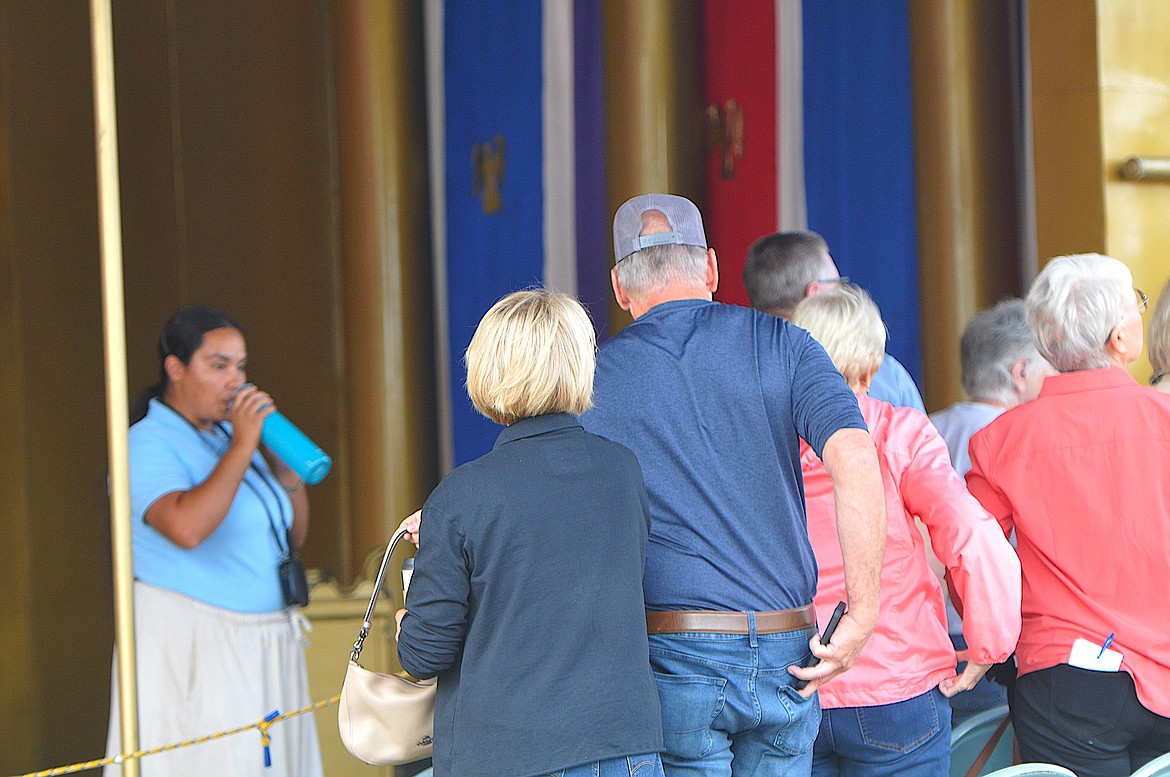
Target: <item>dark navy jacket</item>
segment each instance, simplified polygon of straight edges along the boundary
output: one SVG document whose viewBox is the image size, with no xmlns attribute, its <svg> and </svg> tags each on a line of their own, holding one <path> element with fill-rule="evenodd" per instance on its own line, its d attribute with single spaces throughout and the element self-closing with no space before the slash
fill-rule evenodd
<svg viewBox="0 0 1170 777">
<path fill-rule="evenodd" d="M 522 420 L 503 430 L 490 454 L 457 468 L 440 483 L 423 507 L 419 547 L 399 643 L 399 658 L 406 671 L 419 679 L 438 675 L 434 741 L 435 775 L 520 776 L 543 774 L 587 762 L 661 750 L 660 706 L 648 660 L 642 582 L 650 511 L 639 465 L 628 448 L 583 431 L 574 415 L 558 414 Z"/>
</svg>

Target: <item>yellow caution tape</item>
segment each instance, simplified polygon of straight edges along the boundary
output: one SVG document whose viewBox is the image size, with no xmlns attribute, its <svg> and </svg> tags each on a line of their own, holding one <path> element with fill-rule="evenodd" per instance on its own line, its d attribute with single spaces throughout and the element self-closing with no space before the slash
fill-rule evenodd
<svg viewBox="0 0 1170 777">
<path fill-rule="evenodd" d="M 268 762 L 267 750 L 270 738 L 267 730 L 273 725 L 281 721 L 307 712 L 311 712 L 339 702 L 340 694 L 330 698 L 282 715 L 275 712 L 252 724 L 186 741 L 95 760 L 14 776 L 18 777 L 54 777 L 58 775 L 71 774 L 113 764 L 120 764 L 126 761 L 195 745 L 222 738 L 256 728 L 261 733 L 261 743 L 265 750 L 266 766 Z"/>
</svg>

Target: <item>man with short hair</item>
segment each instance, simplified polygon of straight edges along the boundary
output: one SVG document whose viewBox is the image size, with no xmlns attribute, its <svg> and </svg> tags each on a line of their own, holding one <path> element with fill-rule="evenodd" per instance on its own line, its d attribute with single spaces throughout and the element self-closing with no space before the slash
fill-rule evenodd
<svg viewBox="0 0 1170 777">
<path fill-rule="evenodd" d="M 749 248 L 742 277 L 753 308 L 788 320 L 796 305 L 803 298 L 831 290 L 838 284 L 849 280 L 841 276 L 823 237 L 813 231 L 789 231 L 775 233 L 759 238 Z M 916 384 L 906 370 L 893 356 L 887 354 L 872 381 L 869 395 L 897 406 L 911 407 L 925 413 L 925 408 Z"/>
<path fill-rule="evenodd" d="M 885 542 L 883 494 L 876 454 L 855 398 L 819 344 L 803 330 L 750 309 L 711 301 L 719 277 L 714 249 L 708 248 L 698 209 L 682 196 L 651 194 L 633 198 L 619 208 L 614 219 L 615 267 L 611 275 L 617 302 L 635 321 L 600 347 L 593 407 L 582 419 L 586 429 L 625 444 L 639 457 L 650 498 L 652 524 L 644 580 L 651 659 L 656 674 L 664 724 L 664 760 L 669 775 L 808 775 L 820 717 L 815 688 L 851 665 L 876 624 L 881 561 Z M 822 457 L 833 480 L 850 608 L 827 646 L 813 640 L 816 565 L 807 533 L 799 459 L 801 437 Z M 799 669 L 811 651 L 821 664 Z"/>
</svg>

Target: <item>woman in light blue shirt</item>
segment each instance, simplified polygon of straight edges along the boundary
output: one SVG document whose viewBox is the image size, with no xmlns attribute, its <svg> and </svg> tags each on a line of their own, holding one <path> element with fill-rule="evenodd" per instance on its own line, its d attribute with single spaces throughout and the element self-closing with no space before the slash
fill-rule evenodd
<svg viewBox="0 0 1170 777">
<path fill-rule="evenodd" d="M 132 410 L 129 452 L 139 694 L 140 742 L 146 749 L 252 723 L 275 709 L 286 712 L 309 703 L 301 635 L 302 618 L 286 599 L 277 573 L 280 562 L 303 544 L 308 532 L 309 501 L 299 477 L 278 459 L 259 452 L 263 420 L 276 410 L 270 395 L 246 383 L 247 349 L 241 327 L 223 312 L 197 306 L 179 311 L 168 321 L 159 340 L 160 382 L 142 394 Z M 322 775 L 321 759 L 312 717 L 305 715 L 282 722 L 279 735 L 272 738 L 272 768 L 266 770 L 254 737 L 230 737 L 149 757 L 151 775 L 229 774 L 234 775 Z M 108 750 L 119 752 L 115 677 Z M 121 774 L 116 765 L 105 773 Z"/>
</svg>

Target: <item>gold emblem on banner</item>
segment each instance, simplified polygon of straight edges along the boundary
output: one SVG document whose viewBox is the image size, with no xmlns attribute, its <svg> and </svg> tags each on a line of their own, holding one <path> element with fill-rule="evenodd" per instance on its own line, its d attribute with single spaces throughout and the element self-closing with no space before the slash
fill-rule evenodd
<svg viewBox="0 0 1170 777">
<path fill-rule="evenodd" d="M 476 143 L 472 149 L 473 187 L 473 196 L 482 200 L 482 211 L 489 215 L 499 212 L 503 207 L 500 186 L 505 176 L 505 142 L 502 135 L 497 134 L 491 143 Z"/>
<path fill-rule="evenodd" d="M 710 150 L 719 152 L 722 158 L 721 173 L 723 179 L 731 179 L 735 177 L 735 161 L 743 158 L 744 119 L 742 107 L 732 98 L 720 105 L 714 104 L 707 106 L 708 144 Z"/>
</svg>

